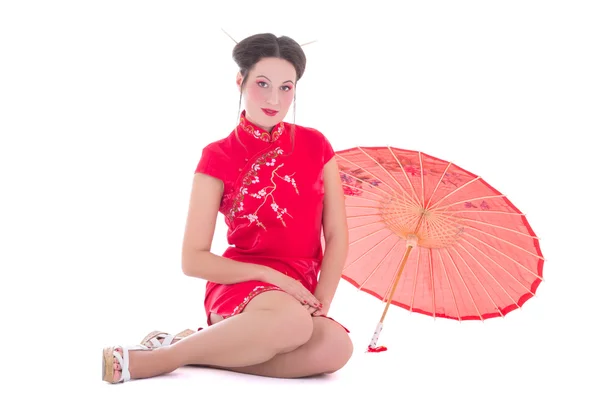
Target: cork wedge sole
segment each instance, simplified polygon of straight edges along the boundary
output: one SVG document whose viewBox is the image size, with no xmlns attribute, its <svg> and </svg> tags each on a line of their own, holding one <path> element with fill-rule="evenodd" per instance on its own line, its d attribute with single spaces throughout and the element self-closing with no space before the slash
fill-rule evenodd
<svg viewBox="0 0 600 400">
<path fill-rule="evenodd" d="M 114 356 L 113 354 L 114 348 L 111 347 L 103 349 L 102 370 L 102 380 L 110 383 L 114 383 Z"/>
</svg>

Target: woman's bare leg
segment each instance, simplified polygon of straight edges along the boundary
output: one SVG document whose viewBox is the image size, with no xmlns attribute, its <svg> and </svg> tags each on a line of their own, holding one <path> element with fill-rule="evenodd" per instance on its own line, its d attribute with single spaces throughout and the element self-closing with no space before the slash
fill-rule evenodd
<svg viewBox="0 0 600 400">
<path fill-rule="evenodd" d="M 278 354 L 292 351 L 305 343 L 311 338 L 313 330 L 312 318 L 298 301 L 286 293 L 279 291 L 270 291 L 261 294 L 252 299 L 242 313 L 191 335 L 169 346 L 149 351 L 129 351 L 129 369 L 132 379 L 147 378 L 171 372 L 182 366 L 191 364 L 230 368 L 242 367 L 264 363 Z M 121 376 L 118 371 L 115 375 L 115 380 L 119 380 Z"/>
<path fill-rule="evenodd" d="M 279 354 L 264 363 L 245 367 L 220 368 L 242 373 L 279 378 L 292 378 L 303 377 L 335 372 L 343 367 L 349 360 L 353 352 L 353 345 L 346 331 L 337 323 L 326 318 L 316 317 L 312 319 L 314 324 L 313 333 L 309 341 L 291 352 Z M 213 315 L 210 321 L 214 324 L 223 321 L 222 317 Z M 180 340 L 176 338 L 173 343 Z"/>
<path fill-rule="evenodd" d="M 353 345 L 347 333 L 338 323 L 323 317 L 313 317 L 314 328 L 312 337 L 307 343 L 292 351 L 284 354 L 279 354 L 267 361 L 257 365 L 235 368 L 226 368 L 230 370 L 243 373 L 279 378 L 295 378 L 311 376 L 334 372 L 342 368 L 349 360 L 353 352 Z"/>
</svg>

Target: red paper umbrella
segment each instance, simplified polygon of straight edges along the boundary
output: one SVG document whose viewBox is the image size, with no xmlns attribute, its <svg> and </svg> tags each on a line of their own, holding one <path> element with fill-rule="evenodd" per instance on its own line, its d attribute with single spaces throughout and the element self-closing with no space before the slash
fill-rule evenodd
<svg viewBox="0 0 600 400">
<path fill-rule="evenodd" d="M 479 177 L 449 162 L 418 152 L 387 147 L 360 147 L 336 152 L 345 193 L 350 242 L 349 253 L 342 277 L 357 288 L 387 302 L 368 349 L 372 351 L 386 350 L 376 346 L 390 304 L 430 316 L 465 321 L 502 317 L 521 306 L 534 295 L 541 281 L 544 261 L 537 238 L 524 215 L 503 195 Z"/>
</svg>

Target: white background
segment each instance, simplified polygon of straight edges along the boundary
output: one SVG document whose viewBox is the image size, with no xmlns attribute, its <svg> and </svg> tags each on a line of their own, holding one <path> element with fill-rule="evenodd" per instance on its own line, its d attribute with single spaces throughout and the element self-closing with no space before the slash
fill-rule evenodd
<svg viewBox="0 0 600 400">
<path fill-rule="evenodd" d="M 593 1 L 414 1 L 410 2 L 256 1 L 102 1 L 3 1 L 0 6 L 0 250 L 2 313 L 0 363 L 3 398 L 57 394 L 67 398 L 274 398 L 297 399 L 358 396 L 421 399 L 531 399 L 548 397 L 597 399 L 598 355 L 598 195 L 597 138 L 599 131 L 599 14 Z M 183 276 L 180 269 L 180 250 L 193 173 L 204 145 L 228 134 L 237 120 L 236 67 L 231 59 L 232 41 L 219 29 L 223 28 L 238 40 L 255 33 L 272 32 L 306 42 L 307 70 L 298 87 L 296 123 L 321 129 L 337 151 L 351 147 L 385 145 L 421 151 L 449 161 L 480 175 L 526 213 L 547 259 L 538 296 L 501 320 L 459 323 L 391 309 L 379 343 L 390 347 L 387 353 L 364 354 L 384 304 L 342 282 L 331 314 L 350 328 L 356 351 L 347 368 L 325 379 L 282 381 L 200 369 L 183 369 L 168 376 L 116 385 L 102 383 L 100 349 L 108 345 L 137 343 L 151 329 L 174 331 L 206 325 L 203 308 L 204 282 Z M 226 247 L 224 225 L 220 217 L 213 250 L 219 254 Z"/>
</svg>

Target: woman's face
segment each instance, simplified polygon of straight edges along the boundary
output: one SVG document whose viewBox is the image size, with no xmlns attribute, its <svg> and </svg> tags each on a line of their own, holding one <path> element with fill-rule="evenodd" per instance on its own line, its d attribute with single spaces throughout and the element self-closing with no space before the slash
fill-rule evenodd
<svg viewBox="0 0 600 400">
<path fill-rule="evenodd" d="M 292 64 L 285 60 L 277 58 L 262 58 L 249 73 L 242 92 L 244 98 L 246 117 L 253 123 L 269 132 L 273 127 L 284 119 L 294 99 L 296 72 Z M 238 73 L 237 84 L 241 91 L 242 76 Z"/>
</svg>

